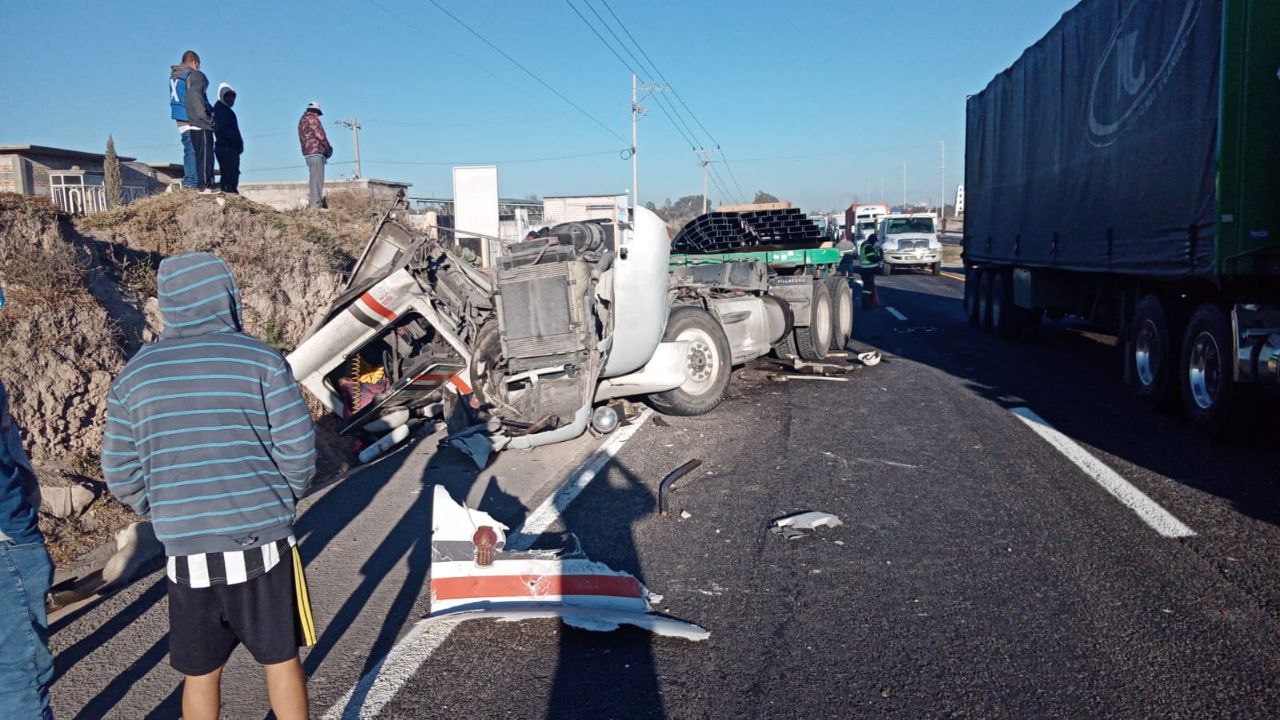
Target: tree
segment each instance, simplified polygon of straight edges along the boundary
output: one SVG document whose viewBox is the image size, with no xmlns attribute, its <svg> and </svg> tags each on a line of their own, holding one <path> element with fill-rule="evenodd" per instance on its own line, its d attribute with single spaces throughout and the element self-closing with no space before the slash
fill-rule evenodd
<svg viewBox="0 0 1280 720">
<path fill-rule="evenodd" d="M 781 201 L 777 197 L 761 190 L 757 192 L 752 203 L 776 203 Z"/>
<path fill-rule="evenodd" d="M 115 149 L 113 137 L 109 135 L 105 150 L 104 166 L 106 201 L 109 207 L 121 207 L 124 203 L 122 181 L 119 160 Z"/>
</svg>

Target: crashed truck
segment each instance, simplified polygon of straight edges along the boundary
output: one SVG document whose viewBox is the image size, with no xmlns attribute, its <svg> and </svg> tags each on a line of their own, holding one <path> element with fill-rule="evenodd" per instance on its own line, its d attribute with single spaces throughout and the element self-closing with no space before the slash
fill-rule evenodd
<svg viewBox="0 0 1280 720">
<path fill-rule="evenodd" d="M 507 245 L 491 269 L 480 268 L 444 227 L 433 236 L 413 231 L 398 220 L 403 204 L 387 209 L 351 274 L 347 288 L 316 321 L 288 360 L 305 389 L 342 421 L 338 432 L 380 438 L 361 458 L 365 461 L 409 436 L 415 418 L 439 417 L 450 400 L 472 413 L 468 432 L 485 438 L 495 452 L 507 448 L 526 449 L 579 437 L 589 426 L 606 433 L 618 424 L 617 412 L 606 404 L 615 398 L 642 398 L 661 413 L 696 416 L 713 410 L 721 400 L 732 366 L 764 356 L 793 332 L 797 311 L 810 312 L 806 293 L 796 293 L 794 278 L 786 286 L 791 302 L 770 291 L 770 269 L 764 262 L 741 262 L 669 272 L 672 241 L 661 218 L 644 208 L 635 209 L 629 219 L 570 222 L 544 229 L 538 238 Z M 827 293 L 825 281 L 813 279 L 811 293 Z"/>
</svg>

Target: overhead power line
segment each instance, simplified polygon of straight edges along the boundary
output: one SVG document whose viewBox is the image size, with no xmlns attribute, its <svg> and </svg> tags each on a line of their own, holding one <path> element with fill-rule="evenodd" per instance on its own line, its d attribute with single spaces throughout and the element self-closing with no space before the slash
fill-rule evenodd
<svg viewBox="0 0 1280 720">
<path fill-rule="evenodd" d="M 622 142 L 627 143 L 626 139 L 603 122 L 588 112 L 568 97 L 552 86 L 538 75 L 515 59 L 480 33 L 445 8 L 436 0 L 427 0 L 435 7 L 522 71 L 573 108 L 580 114 L 587 118 Z"/>
</svg>

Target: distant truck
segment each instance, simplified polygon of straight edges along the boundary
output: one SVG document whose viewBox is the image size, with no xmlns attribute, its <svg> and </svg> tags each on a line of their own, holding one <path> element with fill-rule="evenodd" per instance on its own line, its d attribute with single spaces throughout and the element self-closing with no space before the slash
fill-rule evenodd
<svg viewBox="0 0 1280 720">
<path fill-rule="evenodd" d="M 1123 341 L 1125 378 L 1139 396 L 1155 405 L 1179 403 L 1189 421 L 1216 435 L 1235 427 L 1261 384 L 1274 392 L 1280 384 L 1280 47 L 1280 3 L 1243 0 L 1178 0 L 1118 3 L 1111 0 L 1085 0 L 1066 13 L 1052 30 L 968 102 L 966 156 L 965 303 L 971 322 L 1005 339 L 1034 334 L 1043 316 L 1077 315 L 1109 328 Z"/>
<path fill-rule="evenodd" d="M 891 275 L 894 269 L 927 268 L 936 276 L 941 274 L 942 248 L 936 231 L 935 216 L 930 213 L 913 214 L 889 214 L 879 221 L 877 232 L 882 245 L 884 260 L 880 270 L 883 275 Z"/>
<path fill-rule="evenodd" d="M 878 204 L 853 204 L 845 212 L 845 238 L 853 242 L 859 242 L 875 230 L 878 223 L 883 217 L 889 213 L 888 205 Z"/>
</svg>

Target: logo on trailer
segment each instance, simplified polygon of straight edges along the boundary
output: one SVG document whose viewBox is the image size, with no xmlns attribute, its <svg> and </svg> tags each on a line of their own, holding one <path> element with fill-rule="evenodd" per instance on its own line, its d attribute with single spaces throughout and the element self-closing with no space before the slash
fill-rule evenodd
<svg viewBox="0 0 1280 720">
<path fill-rule="evenodd" d="M 1139 0 L 1132 0 L 1122 15 L 1097 64 L 1092 81 L 1087 111 L 1089 143 L 1097 147 L 1107 147 L 1116 142 L 1121 134 L 1145 114 L 1154 103 L 1183 56 L 1190 38 L 1190 34 L 1201 13 L 1201 3 L 1197 0 L 1186 0 L 1183 9 L 1135 13 L 1138 8 L 1151 9 L 1148 4 Z M 1165 19 L 1166 12 L 1181 15 L 1172 30 Z"/>
</svg>

